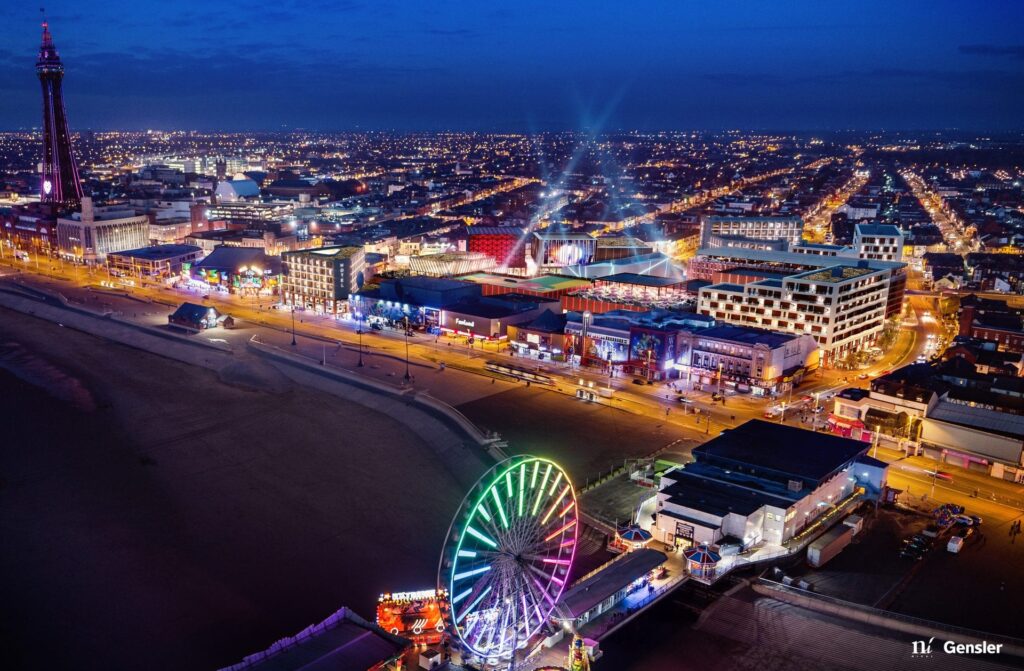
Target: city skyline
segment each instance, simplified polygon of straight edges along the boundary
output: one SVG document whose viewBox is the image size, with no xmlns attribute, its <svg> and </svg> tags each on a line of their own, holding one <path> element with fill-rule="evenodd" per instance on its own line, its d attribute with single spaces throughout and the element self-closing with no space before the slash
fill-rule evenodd
<svg viewBox="0 0 1024 671">
<path fill-rule="evenodd" d="M 220 5 L 213 11 L 186 2 L 171 10 L 114 2 L 85 9 L 67 2 L 46 7 L 68 69 L 67 96 L 75 111 L 70 118 L 72 129 L 375 130 L 564 131 L 730 129 L 793 131 L 957 129 L 994 132 L 1021 129 L 1015 110 L 1024 104 L 1024 47 L 1016 33 L 1024 8 L 1006 2 L 972 7 L 958 3 L 886 5 L 874 2 L 823 10 L 808 2 L 768 8 L 748 3 L 713 8 L 654 2 L 589 9 L 575 2 L 555 7 L 527 4 L 518 12 L 444 4 L 327 2 Z M 10 103 L 0 110 L 0 129 L 36 128 L 33 100 L 36 90 L 26 53 L 38 34 L 39 12 L 27 7 L 13 13 L 0 54 L 0 87 Z"/>
<path fill-rule="evenodd" d="M 769 665 L 774 669 L 1021 668 L 1024 492 L 1024 129 L 1012 130 L 1024 60 L 1008 10 L 950 11 L 867 3 L 816 16 L 809 3 L 756 7 L 517 5 L 518 14 L 452 5 L 324 0 L 140 8 L 118 0 L 89 11 L 48 14 L 0 50 L 0 116 L 39 115 L 28 129 L 0 132 L 0 363 L 2 575 L 0 668 L 293 670 L 612 671 Z M 889 117 L 908 124 L 967 118 L 986 130 L 811 129 L 814 123 Z M 287 118 L 352 128 L 231 128 Z M 32 95 L 20 94 L 23 49 L 36 54 Z M 749 129 L 757 121 L 801 124 L 802 130 Z M 335 32 L 337 16 L 348 18 L 349 51 Z M 707 116 L 732 128 L 700 129 Z"/>
</svg>

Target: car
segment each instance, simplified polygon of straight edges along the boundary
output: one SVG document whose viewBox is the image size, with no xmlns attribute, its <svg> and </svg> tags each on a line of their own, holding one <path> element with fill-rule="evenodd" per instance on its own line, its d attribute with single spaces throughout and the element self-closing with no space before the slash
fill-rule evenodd
<svg viewBox="0 0 1024 671">
<path fill-rule="evenodd" d="M 939 479 L 952 482 L 953 478 L 952 474 L 943 471 L 929 470 L 924 470 L 925 474 Z M 953 514 L 959 514 L 958 512 Z"/>
<path fill-rule="evenodd" d="M 968 516 L 960 514 L 954 517 L 953 520 L 954 524 L 965 527 L 970 527 L 974 524 L 973 520 Z"/>
<path fill-rule="evenodd" d="M 693 401 L 689 399 L 682 396 L 678 396 L 676 401 L 682 404 L 692 405 Z"/>
<path fill-rule="evenodd" d="M 915 561 L 920 561 L 923 557 L 923 553 L 916 551 L 910 550 L 901 550 L 898 554 L 899 558 L 904 559 L 909 559 Z"/>
<path fill-rule="evenodd" d="M 939 535 L 940 529 L 936 524 L 930 524 L 920 533 L 926 537 L 935 538 Z"/>
<path fill-rule="evenodd" d="M 865 380 L 869 378 L 869 377 L 868 373 L 862 373 L 858 375 L 857 374 L 857 379 L 861 380 Z"/>
<path fill-rule="evenodd" d="M 646 381 L 640 378 L 634 378 L 631 382 L 635 385 L 646 385 Z"/>
<path fill-rule="evenodd" d="M 383 330 L 383 326 L 376 322 L 372 322 L 370 326 L 372 330 L 381 331 Z"/>
<path fill-rule="evenodd" d="M 771 411 L 767 411 L 762 415 L 766 418 L 769 419 L 773 419 L 777 417 L 777 413 Z"/>
<path fill-rule="evenodd" d="M 983 523 L 983 519 L 979 516 L 975 515 L 971 515 L 970 517 L 974 523 L 974 526 L 979 526 Z"/>
</svg>

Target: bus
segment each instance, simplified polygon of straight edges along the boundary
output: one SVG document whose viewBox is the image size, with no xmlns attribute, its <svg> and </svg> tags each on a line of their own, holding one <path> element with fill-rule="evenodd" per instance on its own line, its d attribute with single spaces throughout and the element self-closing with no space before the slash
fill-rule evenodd
<svg viewBox="0 0 1024 671">
<path fill-rule="evenodd" d="M 538 384 L 554 385 L 555 381 L 549 376 L 525 367 L 513 364 L 495 361 L 487 361 L 485 365 L 485 369 L 492 372 Z"/>
</svg>

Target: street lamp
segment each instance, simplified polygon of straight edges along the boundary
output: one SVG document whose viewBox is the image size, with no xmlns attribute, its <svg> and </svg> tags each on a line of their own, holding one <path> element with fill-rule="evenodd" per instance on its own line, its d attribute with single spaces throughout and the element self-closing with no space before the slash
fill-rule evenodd
<svg viewBox="0 0 1024 671">
<path fill-rule="evenodd" d="M 405 328 L 405 373 L 404 378 L 406 382 L 410 382 L 411 378 L 409 363 L 409 320 L 408 316 L 404 316 Z"/>
<path fill-rule="evenodd" d="M 291 345 L 293 347 L 297 345 L 296 337 L 295 324 L 295 311 L 296 307 L 294 301 L 294 292 L 292 296 L 291 317 L 292 336 Z"/>
<path fill-rule="evenodd" d="M 364 367 L 363 356 L 362 338 L 363 332 L 363 320 L 362 313 L 358 313 L 357 320 L 359 324 L 357 329 L 359 354 L 357 367 Z"/>
</svg>

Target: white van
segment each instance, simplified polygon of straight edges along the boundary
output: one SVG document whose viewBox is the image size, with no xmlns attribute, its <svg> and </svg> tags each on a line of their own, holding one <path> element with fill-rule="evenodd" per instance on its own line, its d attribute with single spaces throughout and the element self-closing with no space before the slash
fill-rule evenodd
<svg viewBox="0 0 1024 671">
<path fill-rule="evenodd" d="M 960 536 L 952 536 L 948 542 L 947 546 L 947 550 L 952 553 L 959 553 L 962 548 L 964 544 L 964 538 Z"/>
</svg>

